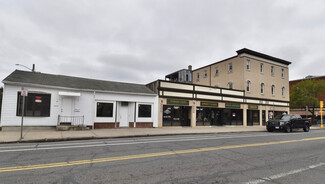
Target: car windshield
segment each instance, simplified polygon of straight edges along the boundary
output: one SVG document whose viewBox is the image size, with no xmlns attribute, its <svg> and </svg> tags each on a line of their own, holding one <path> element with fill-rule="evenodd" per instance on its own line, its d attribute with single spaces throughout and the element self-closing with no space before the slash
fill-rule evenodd
<svg viewBox="0 0 325 184">
<path fill-rule="evenodd" d="M 275 120 L 282 120 L 286 121 L 290 120 L 290 115 L 279 115 L 275 117 Z"/>
</svg>

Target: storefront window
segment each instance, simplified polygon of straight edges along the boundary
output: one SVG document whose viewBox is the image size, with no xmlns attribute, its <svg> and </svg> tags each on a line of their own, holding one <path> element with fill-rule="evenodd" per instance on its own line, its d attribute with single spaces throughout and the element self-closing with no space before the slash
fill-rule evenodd
<svg viewBox="0 0 325 184">
<path fill-rule="evenodd" d="M 215 108 L 199 107 L 196 110 L 196 125 L 199 126 L 203 126 L 218 125 L 222 125 L 221 112 L 221 110 Z"/>
<path fill-rule="evenodd" d="M 139 105 L 138 112 L 138 117 L 145 118 L 150 118 L 151 116 L 151 105 Z"/>
<path fill-rule="evenodd" d="M 190 116 L 189 114 L 191 111 L 190 107 L 186 106 L 178 106 L 168 105 L 164 105 L 163 108 L 163 126 L 190 126 Z"/>
<path fill-rule="evenodd" d="M 97 102 L 97 110 L 96 117 L 113 117 L 113 103 L 105 103 Z"/>
<path fill-rule="evenodd" d="M 49 117 L 50 115 L 50 109 L 51 95 L 49 94 L 29 93 L 28 92 L 28 96 L 25 97 L 24 117 L 25 116 L 44 117 Z M 21 116 L 22 115 L 23 97 L 22 97 L 20 92 L 18 92 L 17 101 L 17 113 L 16 111 L 17 116 Z"/>
</svg>

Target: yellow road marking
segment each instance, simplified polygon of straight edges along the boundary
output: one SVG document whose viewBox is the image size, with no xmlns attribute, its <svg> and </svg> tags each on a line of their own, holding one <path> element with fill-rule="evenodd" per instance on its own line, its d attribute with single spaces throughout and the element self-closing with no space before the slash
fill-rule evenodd
<svg viewBox="0 0 325 184">
<path fill-rule="evenodd" d="M 0 168 L 0 173 L 7 172 L 27 170 L 31 170 L 47 168 L 61 167 L 79 165 L 98 163 L 107 162 L 136 159 L 141 158 L 146 158 L 163 156 L 192 153 L 222 150 L 239 148 L 252 147 L 265 146 L 279 144 L 283 144 L 300 142 L 317 140 L 321 140 L 325 139 L 325 137 L 316 137 L 314 138 L 309 138 L 293 140 L 281 141 L 270 142 L 258 143 L 249 144 L 235 145 L 215 147 L 200 148 L 196 149 L 183 150 L 163 152 L 153 153 L 134 155 L 123 156 L 103 158 L 86 160 L 73 161 L 67 162 L 51 163 L 47 164 L 29 165 L 24 166 L 6 167 Z"/>
</svg>

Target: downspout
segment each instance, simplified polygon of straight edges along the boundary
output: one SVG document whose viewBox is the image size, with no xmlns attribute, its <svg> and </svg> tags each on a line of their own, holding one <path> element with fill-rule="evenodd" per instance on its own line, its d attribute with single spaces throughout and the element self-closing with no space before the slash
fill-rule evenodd
<svg viewBox="0 0 325 184">
<path fill-rule="evenodd" d="M 115 105 L 116 103 L 115 114 L 115 122 L 114 125 L 115 123 L 115 128 L 117 128 L 117 100 L 116 102 Z"/>
<path fill-rule="evenodd" d="M 210 67 L 210 75 L 209 73 L 210 77 L 209 75 L 210 81 L 210 87 L 211 85 L 211 80 L 212 76 L 211 69 L 211 65 Z"/>
<path fill-rule="evenodd" d="M 137 103 L 135 102 L 134 116 L 134 126 L 136 129 L 136 118 L 137 114 L 136 116 Z"/>
<path fill-rule="evenodd" d="M 95 101 L 96 97 L 96 93 L 97 92 L 93 91 L 93 111 L 92 109 L 93 113 L 93 114 L 92 118 L 93 117 L 92 119 L 93 121 L 92 120 L 93 124 L 92 129 L 94 129 L 94 124 L 97 108 Z"/>
</svg>

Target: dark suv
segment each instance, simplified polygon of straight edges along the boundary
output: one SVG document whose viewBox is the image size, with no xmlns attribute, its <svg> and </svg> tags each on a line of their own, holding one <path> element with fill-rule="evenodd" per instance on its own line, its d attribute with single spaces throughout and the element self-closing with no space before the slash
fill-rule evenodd
<svg viewBox="0 0 325 184">
<path fill-rule="evenodd" d="M 268 132 L 272 132 L 275 130 L 283 130 L 286 132 L 291 132 L 293 128 L 294 129 L 298 129 L 301 128 L 306 132 L 308 132 L 310 128 L 310 120 L 308 119 L 303 119 L 300 115 L 296 114 L 290 114 L 288 115 L 281 115 L 274 118 L 276 119 L 269 120 L 266 124 L 266 128 Z"/>
</svg>

